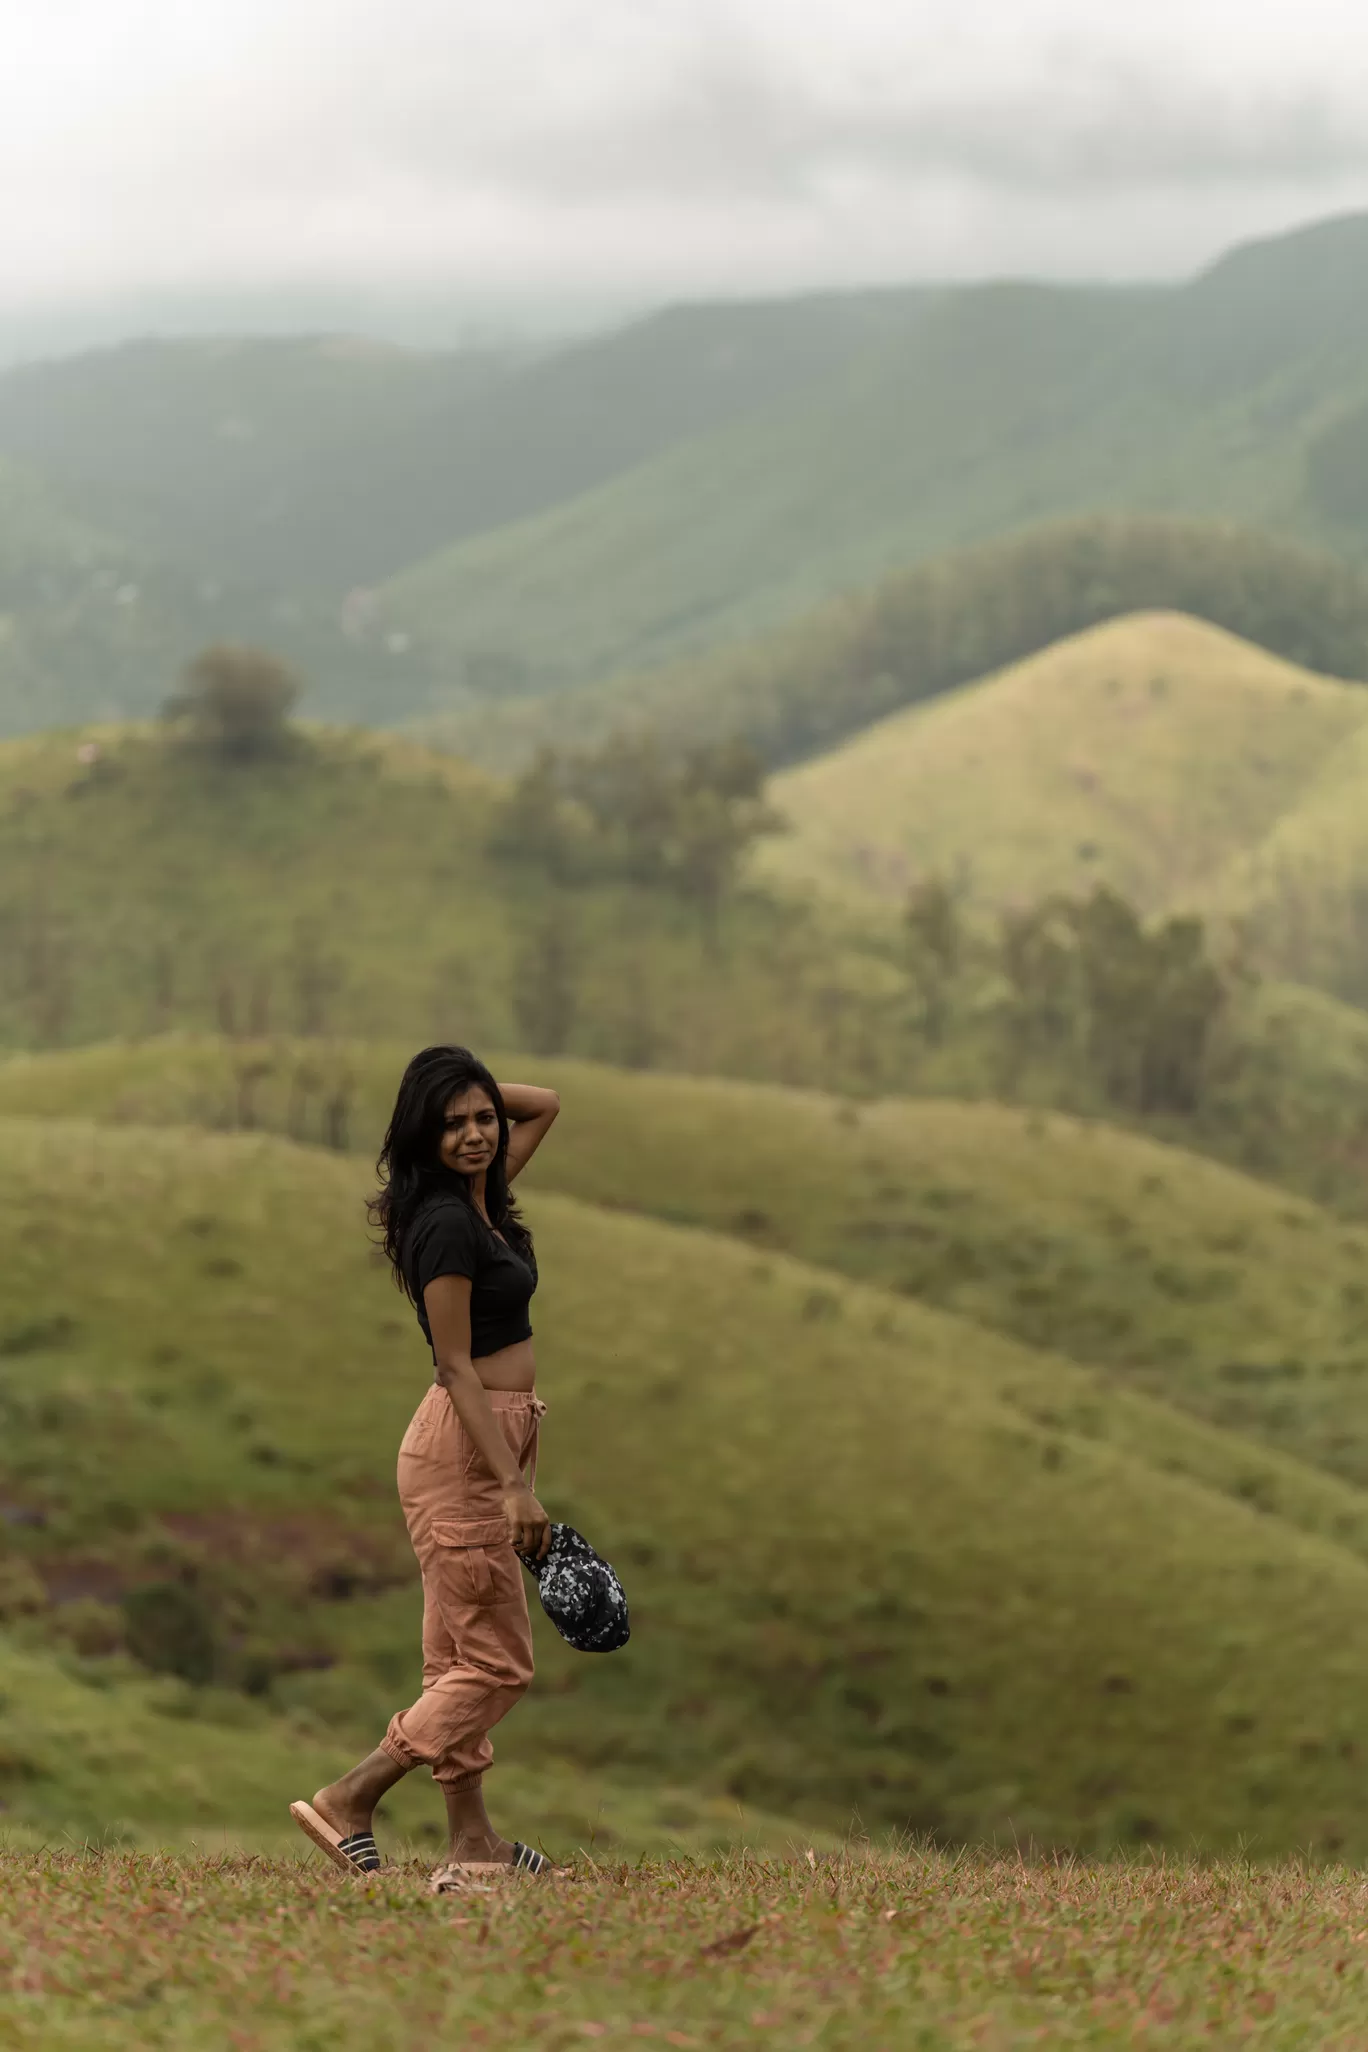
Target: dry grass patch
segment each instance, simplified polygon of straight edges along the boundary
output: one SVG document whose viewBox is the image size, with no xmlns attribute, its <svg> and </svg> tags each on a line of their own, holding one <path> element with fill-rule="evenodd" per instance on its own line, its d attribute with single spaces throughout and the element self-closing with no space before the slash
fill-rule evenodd
<svg viewBox="0 0 1368 2052">
<path fill-rule="evenodd" d="M 292 1860 L 45 1854 L 0 1856 L 0 2043 L 17 2048 L 129 2047 L 405 2051 L 418 2042 L 525 2048 L 784 2045 L 1014 2048 L 1020 2046 L 1362 2046 L 1368 2033 L 1368 1882 L 1346 1869 L 1156 1861 L 1096 1865 L 1004 1855 L 817 1853 L 607 1866 L 582 1858 L 572 1877 L 555 1885 L 513 1884 L 471 1897 L 427 1898 L 419 1865 L 394 1866 L 365 1884 Z"/>
</svg>

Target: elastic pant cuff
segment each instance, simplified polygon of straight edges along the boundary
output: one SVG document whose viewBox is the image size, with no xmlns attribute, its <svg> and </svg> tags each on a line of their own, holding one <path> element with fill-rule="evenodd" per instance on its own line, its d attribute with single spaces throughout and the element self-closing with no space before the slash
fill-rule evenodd
<svg viewBox="0 0 1368 2052">
<path fill-rule="evenodd" d="M 383 1751 L 399 1766 L 406 1772 L 410 1772 L 422 1762 L 404 1742 L 387 1732 L 380 1741 L 379 1750 Z"/>
<path fill-rule="evenodd" d="M 453 1792 L 461 1792 L 480 1787 L 483 1780 L 483 1770 L 468 1771 L 454 1774 L 444 1773 L 434 1767 L 433 1777 L 443 1789 Z"/>
</svg>

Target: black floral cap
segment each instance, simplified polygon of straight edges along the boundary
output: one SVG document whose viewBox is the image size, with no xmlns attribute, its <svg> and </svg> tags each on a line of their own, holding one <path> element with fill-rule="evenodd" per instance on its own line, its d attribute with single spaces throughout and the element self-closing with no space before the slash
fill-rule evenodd
<svg viewBox="0 0 1368 2052">
<path fill-rule="evenodd" d="M 623 1646 L 631 1635 L 627 1599 L 615 1572 L 573 1526 L 552 1522 L 550 1548 L 542 1560 L 520 1557 L 537 1584 L 543 1608 L 560 1635 L 577 1650 L 588 1652 L 610 1652 Z"/>
</svg>

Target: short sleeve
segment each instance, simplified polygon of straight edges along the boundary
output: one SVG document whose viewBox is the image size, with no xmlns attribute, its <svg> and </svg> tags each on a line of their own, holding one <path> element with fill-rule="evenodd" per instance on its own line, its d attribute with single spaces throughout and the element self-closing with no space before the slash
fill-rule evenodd
<svg viewBox="0 0 1368 2052">
<path fill-rule="evenodd" d="M 415 1223 L 409 1253 L 408 1266 L 416 1301 L 421 1305 L 427 1284 L 444 1275 L 459 1275 L 474 1279 L 477 1269 L 477 1231 L 475 1218 L 466 1205 L 458 1201 L 436 1204 L 423 1213 Z"/>
</svg>

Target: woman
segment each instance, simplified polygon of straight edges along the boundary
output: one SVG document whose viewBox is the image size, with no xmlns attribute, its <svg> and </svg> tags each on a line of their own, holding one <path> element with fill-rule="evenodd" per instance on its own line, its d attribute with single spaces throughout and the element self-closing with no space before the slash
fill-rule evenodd
<svg viewBox="0 0 1368 2052">
<path fill-rule="evenodd" d="M 418 1765 L 429 1765 L 445 1796 L 450 1836 L 447 1864 L 433 1882 L 492 1867 L 544 1871 L 545 1857 L 496 1833 L 485 1811 L 481 1779 L 493 1756 L 488 1733 L 525 1693 L 533 1674 L 532 1645 L 520 1555 L 543 1559 L 550 1541 L 549 1521 L 534 1492 L 538 1425 L 545 1408 L 535 1394 L 535 1363 L 528 1306 L 538 1278 L 531 1238 L 509 1195 L 509 1186 L 540 1144 L 560 1110 L 556 1092 L 525 1086 L 500 1087 L 486 1067 L 463 1047 L 428 1047 L 407 1065 L 378 1162 L 381 1187 L 370 1208 L 397 1283 L 411 1299 L 433 1355 L 435 1378 L 404 1436 L 398 1459 L 399 1495 L 423 1579 L 423 1695 L 392 1720 L 380 1746 L 343 1777 L 290 1809 L 297 1823 L 341 1868 L 369 1871 L 380 1865 L 372 1833 L 374 1808 L 386 1791 Z"/>
</svg>

